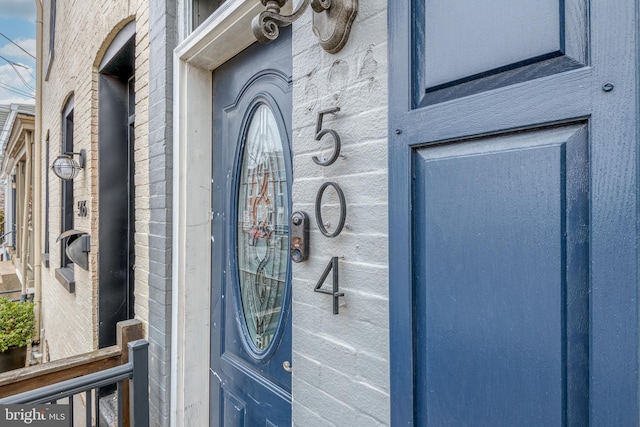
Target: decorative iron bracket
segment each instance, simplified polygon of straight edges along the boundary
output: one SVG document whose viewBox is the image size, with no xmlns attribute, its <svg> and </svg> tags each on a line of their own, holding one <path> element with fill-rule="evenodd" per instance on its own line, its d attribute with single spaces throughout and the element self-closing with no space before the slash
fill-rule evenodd
<svg viewBox="0 0 640 427">
<path fill-rule="evenodd" d="M 267 9 L 252 19 L 252 27 L 253 33 L 258 41 L 265 44 L 275 40 L 279 35 L 279 27 L 284 27 L 290 25 L 303 15 L 309 4 L 313 11 L 313 31 L 316 35 L 322 48 L 329 53 L 338 53 L 347 42 L 352 24 L 357 14 L 358 0 L 302 0 L 298 8 L 290 15 L 281 15 L 280 10 L 289 0 L 260 0 Z"/>
</svg>

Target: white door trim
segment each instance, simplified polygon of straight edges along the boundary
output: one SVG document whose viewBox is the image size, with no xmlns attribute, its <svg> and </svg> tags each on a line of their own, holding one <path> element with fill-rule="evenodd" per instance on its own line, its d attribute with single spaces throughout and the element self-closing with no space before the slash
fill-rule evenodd
<svg viewBox="0 0 640 427">
<path fill-rule="evenodd" d="M 209 425 L 210 316 L 211 214 L 211 176 L 212 95 L 211 88 L 213 70 L 256 41 L 251 31 L 251 19 L 264 8 L 258 0 L 229 0 L 181 43 L 174 51 L 174 76 L 173 190 L 172 301 L 171 360 L 171 426 Z M 190 0 L 182 0 L 182 10 L 190 10 Z"/>
</svg>

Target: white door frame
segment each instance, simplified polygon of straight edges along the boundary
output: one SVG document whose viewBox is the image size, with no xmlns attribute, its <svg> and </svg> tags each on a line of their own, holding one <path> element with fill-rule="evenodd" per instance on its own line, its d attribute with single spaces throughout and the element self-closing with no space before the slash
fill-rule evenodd
<svg viewBox="0 0 640 427">
<path fill-rule="evenodd" d="M 251 19 L 264 9 L 259 0 L 228 0 L 174 50 L 174 61 L 173 208 L 171 370 L 171 426 L 209 425 L 209 411 L 211 240 L 211 199 L 212 71 L 256 41 L 251 31 Z M 181 10 L 190 11 L 191 0 L 183 0 Z M 190 19 L 187 15 L 182 25 Z"/>
</svg>

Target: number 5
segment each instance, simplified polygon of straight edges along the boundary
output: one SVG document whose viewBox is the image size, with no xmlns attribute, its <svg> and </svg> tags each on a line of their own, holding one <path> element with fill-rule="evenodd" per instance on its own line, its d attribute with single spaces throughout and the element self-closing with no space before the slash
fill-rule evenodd
<svg viewBox="0 0 640 427">
<path fill-rule="evenodd" d="M 311 159 L 317 164 L 321 166 L 328 166 L 332 164 L 336 161 L 339 156 L 341 148 L 341 143 L 340 138 L 338 134 L 335 130 L 329 129 L 322 129 L 323 118 L 325 114 L 332 114 L 341 111 L 339 107 L 329 109 L 325 110 L 319 112 L 317 120 L 315 140 L 320 141 L 324 135 L 329 134 L 333 137 L 334 143 L 334 150 L 332 156 L 328 159 L 322 162 L 316 155 Z"/>
</svg>

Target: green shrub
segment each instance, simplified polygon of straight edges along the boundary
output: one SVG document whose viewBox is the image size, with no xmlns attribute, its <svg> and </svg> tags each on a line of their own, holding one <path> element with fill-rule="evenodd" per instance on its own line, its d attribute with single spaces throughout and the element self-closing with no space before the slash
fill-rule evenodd
<svg viewBox="0 0 640 427">
<path fill-rule="evenodd" d="M 4 352 L 10 347 L 22 347 L 27 345 L 30 341 L 33 335 L 35 323 L 34 304 L 31 302 L 15 302 L 4 298 L 0 298 L 0 352 Z"/>
</svg>

